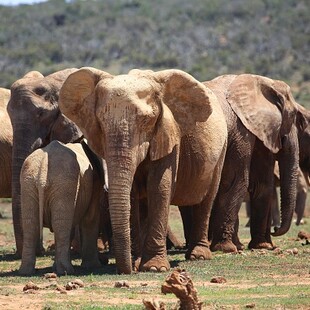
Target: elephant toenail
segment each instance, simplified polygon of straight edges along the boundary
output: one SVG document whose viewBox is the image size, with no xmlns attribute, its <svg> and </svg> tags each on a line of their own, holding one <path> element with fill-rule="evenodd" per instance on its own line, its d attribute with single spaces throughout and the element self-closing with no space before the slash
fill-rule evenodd
<svg viewBox="0 0 310 310">
<path fill-rule="evenodd" d="M 203 256 L 199 256 L 199 260 L 204 260 L 204 257 Z"/>
<path fill-rule="evenodd" d="M 160 272 L 166 272 L 167 270 L 167 268 L 165 267 L 161 267 L 160 270 Z"/>
<path fill-rule="evenodd" d="M 151 268 L 150 266 L 150 271 L 155 272 L 157 272 L 157 268 L 153 266 Z"/>
</svg>

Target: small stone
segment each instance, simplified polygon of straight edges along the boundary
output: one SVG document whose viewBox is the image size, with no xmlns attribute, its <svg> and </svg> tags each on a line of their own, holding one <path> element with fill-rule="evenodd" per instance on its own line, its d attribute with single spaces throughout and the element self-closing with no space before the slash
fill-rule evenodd
<svg viewBox="0 0 310 310">
<path fill-rule="evenodd" d="M 249 308 L 255 308 L 255 303 L 249 303 L 251 304 L 246 304 L 246 306 L 244 307 Z"/>
<path fill-rule="evenodd" d="M 210 282 L 213 283 L 217 283 L 221 284 L 222 283 L 226 283 L 227 281 L 224 277 L 220 276 L 215 276 L 217 277 L 213 277 Z"/>
<path fill-rule="evenodd" d="M 51 280 L 57 279 L 57 275 L 54 273 L 47 273 L 43 275 L 43 278 L 46 279 L 53 279 Z"/>
<path fill-rule="evenodd" d="M 80 287 L 84 287 L 84 282 L 82 280 L 78 279 L 74 279 L 74 280 L 70 282 L 77 285 Z"/>
<path fill-rule="evenodd" d="M 31 281 L 30 281 L 24 286 L 23 290 L 24 292 L 30 290 L 39 290 L 39 287 Z"/>
<path fill-rule="evenodd" d="M 57 284 L 56 290 L 63 294 L 66 294 L 67 293 L 65 288 Z"/>
<path fill-rule="evenodd" d="M 117 288 L 125 288 L 123 287 L 128 288 L 130 287 L 127 281 L 116 281 L 114 287 Z"/>
<path fill-rule="evenodd" d="M 284 252 L 279 248 L 275 248 L 273 251 L 274 254 L 277 255 L 281 254 Z"/>
<path fill-rule="evenodd" d="M 80 286 L 78 284 L 74 283 L 71 281 L 69 282 L 65 285 L 65 289 L 68 290 L 74 290 L 79 288 Z"/>
</svg>

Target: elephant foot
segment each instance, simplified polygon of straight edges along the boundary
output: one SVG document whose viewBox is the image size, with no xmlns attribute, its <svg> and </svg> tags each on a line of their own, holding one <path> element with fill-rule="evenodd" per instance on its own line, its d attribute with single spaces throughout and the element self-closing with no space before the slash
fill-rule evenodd
<svg viewBox="0 0 310 310">
<path fill-rule="evenodd" d="M 238 251 L 243 251 L 245 248 L 244 244 L 240 243 L 239 242 L 236 246 Z"/>
<path fill-rule="evenodd" d="M 170 263 L 169 263 L 166 255 L 161 255 L 163 256 L 155 256 L 151 258 L 147 259 L 142 259 L 140 265 L 139 270 L 142 271 L 161 272 L 165 272 L 169 270 L 170 268 Z"/>
<path fill-rule="evenodd" d="M 87 260 L 82 260 L 81 267 L 85 268 L 86 269 L 94 269 L 101 268 L 102 266 L 101 262 L 100 262 L 99 258 L 97 259 L 95 259 L 91 261 Z"/>
<path fill-rule="evenodd" d="M 212 255 L 210 250 L 209 247 L 205 246 L 195 246 L 192 250 L 188 250 L 185 256 L 186 259 L 189 260 L 208 260 L 212 258 Z"/>
<path fill-rule="evenodd" d="M 261 249 L 272 250 L 276 247 L 271 243 L 266 241 L 259 241 L 259 242 L 251 240 L 248 246 L 249 249 Z"/>
<path fill-rule="evenodd" d="M 215 243 L 212 242 L 211 246 L 211 250 L 214 252 L 216 251 L 220 251 L 224 253 L 234 253 L 238 252 L 238 246 L 237 246 L 230 240 L 226 240 L 221 242 Z M 242 245 L 244 249 L 244 247 L 243 244 L 240 243 L 240 248 Z"/>
<path fill-rule="evenodd" d="M 55 262 L 53 267 L 56 272 L 57 275 L 67 275 L 74 274 L 74 269 L 72 264 L 70 263 L 72 262 L 67 263 Z"/>
<path fill-rule="evenodd" d="M 29 276 L 35 274 L 35 269 L 33 265 L 31 263 L 31 266 L 22 264 L 18 271 L 18 274 L 21 276 Z"/>
</svg>

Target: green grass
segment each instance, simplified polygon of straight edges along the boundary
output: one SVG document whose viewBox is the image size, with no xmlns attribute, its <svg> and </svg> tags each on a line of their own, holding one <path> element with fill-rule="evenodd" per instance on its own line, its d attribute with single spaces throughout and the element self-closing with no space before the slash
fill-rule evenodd
<svg viewBox="0 0 310 310">
<path fill-rule="evenodd" d="M 184 258 L 184 253 L 177 251 L 170 252 L 169 257 L 172 267 L 178 266 L 186 270 L 191 276 L 198 293 L 199 300 L 204 302 L 205 309 L 244 309 L 253 305 L 257 309 L 310 309 L 310 245 L 302 245 L 305 241 L 298 240 L 297 235 L 300 230 L 310 232 L 310 220 L 306 217 L 306 224 L 298 227 L 294 224 L 286 235 L 274 239 L 275 244 L 281 248 L 282 252 L 278 253 L 273 251 L 252 251 L 246 250 L 241 254 L 224 254 L 217 252 L 213 254 L 213 259 L 209 261 L 186 262 Z M 115 275 L 115 262 L 111 259 L 109 264 L 91 273 L 86 273 L 79 267 L 80 259 L 73 260 L 77 272 L 76 276 L 65 276 L 57 278 L 57 283 L 62 286 L 76 278 L 81 279 L 85 284 L 84 288 L 62 294 L 56 291 L 54 283 L 47 280 L 42 277 L 44 273 L 52 271 L 53 255 L 46 255 L 37 259 L 37 274 L 31 278 L 17 276 L 17 271 L 21 261 L 14 259 L 14 244 L 11 219 L 8 204 L 1 204 L 0 211 L 8 215 L 0 221 L 0 309 L 6 309 L 4 305 L 24 306 L 30 309 L 66 309 L 144 309 L 142 300 L 154 298 L 165 303 L 168 309 L 173 309 L 178 299 L 173 295 L 162 295 L 161 286 L 169 273 L 139 273 L 131 275 Z M 240 239 L 246 246 L 249 241 L 249 228 L 244 227 L 247 219 L 242 211 L 240 218 Z M 180 222 L 176 209 L 172 208 L 171 226 L 179 238 L 183 238 Z M 22 292 L 23 286 L 30 280 L 41 288 L 34 294 L 26 294 Z M 209 282 L 215 276 L 222 276 L 228 281 L 222 285 Z M 127 281 L 130 288 L 115 288 L 114 284 L 118 281 Z M 299 252 L 295 255 L 290 252 L 294 247 Z M 52 234 L 45 232 L 45 238 L 52 238 Z"/>
</svg>

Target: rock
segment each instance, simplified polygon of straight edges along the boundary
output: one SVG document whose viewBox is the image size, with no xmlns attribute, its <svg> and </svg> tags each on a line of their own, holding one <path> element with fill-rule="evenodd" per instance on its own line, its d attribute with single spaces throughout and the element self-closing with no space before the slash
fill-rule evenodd
<svg viewBox="0 0 310 310">
<path fill-rule="evenodd" d="M 128 288 L 130 287 L 127 281 L 116 281 L 114 287 L 117 288 L 125 288 L 123 287 Z"/>
<path fill-rule="evenodd" d="M 82 280 L 78 279 L 74 279 L 73 281 L 70 281 L 74 284 L 76 284 L 80 287 L 84 287 L 84 282 Z"/>
<path fill-rule="evenodd" d="M 150 300 L 148 299 L 143 299 L 142 301 L 145 307 L 145 309 L 150 310 L 165 310 L 166 308 L 164 303 L 159 301 L 155 299 Z"/>
<path fill-rule="evenodd" d="M 249 308 L 255 308 L 255 303 L 251 303 L 249 304 L 248 304 L 244 307 Z"/>
<path fill-rule="evenodd" d="M 217 277 L 213 277 L 210 282 L 213 283 L 220 283 L 218 284 L 226 283 L 227 281 L 224 277 L 220 276 L 215 276 Z"/>
<path fill-rule="evenodd" d="M 192 280 L 189 274 L 183 269 L 177 268 L 167 277 L 164 284 L 162 285 L 161 290 L 163 294 L 173 293 L 179 300 L 180 304 L 177 309 L 185 309 L 198 310 L 202 309 L 203 303 L 198 301 L 197 291 L 194 287 Z"/>
<path fill-rule="evenodd" d="M 36 284 L 31 281 L 30 281 L 24 286 L 23 291 L 25 292 L 29 290 L 39 290 L 39 288 Z"/>
<path fill-rule="evenodd" d="M 43 275 L 44 280 L 45 279 L 49 279 L 53 280 L 57 279 L 57 275 L 54 273 L 47 273 Z"/>
</svg>

